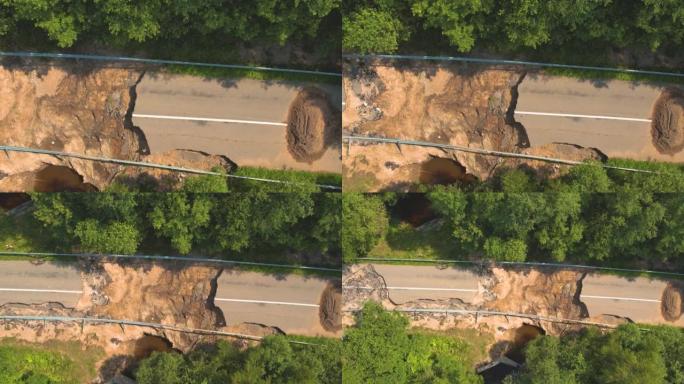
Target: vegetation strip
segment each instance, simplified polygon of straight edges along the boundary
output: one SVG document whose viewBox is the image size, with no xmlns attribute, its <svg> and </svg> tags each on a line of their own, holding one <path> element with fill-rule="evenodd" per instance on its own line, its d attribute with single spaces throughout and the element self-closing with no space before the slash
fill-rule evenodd
<svg viewBox="0 0 684 384">
<path fill-rule="evenodd" d="M 587 164 L 606 168 L 633 172 L 655 174 L 660 174 L 659 172 L 632 168 L 613 166 L 600 163 L 590 163 L 579 161 L 562 159 L 508 152 L 474 148 L 444 144 L 420 141 L 396 139 L 397 138 L 386 138 L 362 136 L 354 136 L 344 135 L 342 139 L 351 142 L 355 140 L 360 141 L 370 141 L 394 144 L 410 145 L 439 148 L 486 155 L 519 158 L 550 162 L 568 165 L 583 165 Z"/>
<path fill-rule="evenodd" d="M 27 52 L 8 52 L 0 51 L 0 56 L 9 57 L 28 57 L 69 59 L 80 60 L 80 59 L 102 61 L 118 61 L 135 62 L 153 64 L 176 65 L 204 67 L 253 70 L 273 72 L 283 72 L 320 75 L 329 76 L 342 77 L 342 73 L 326 72 L 294 69 L 263 67 L 257 66 L 209 63 L 185 61 L 153 59 L 130 57 L 81 54 L 57 53 Z"/>
<path fill-rule="evenodd" d="M 44 257 L 84 257 L 107 258 L 120 258 L 135 259 L 158 260 L 167 260 L 190 262 L 196 262 L 211 263 L 235 265 L 260 266 L 289 269 L 315 270 L 319 271 L 340 272 L 341 269 L 326 268 L 322 267 L 303 266 L 269 263 L 265 263 L 241 261 L 237 261 L 218 259 L 176 256 L 134 255 L 110 254 L 76 253 L 58 253 L 36 252 L 0 252 L 0 256 L 21 256 Z"/>
<path fill-rule="evenodd" d="M 502 261 L 484 260 L 480 261 L 458 260 L 426 259 L 410 259 L 388 258 L 376 258 L 365 257 L 357 259 L 362 262 L 387 262 L 394 263 L 398 262 L 415 263 L 441 263 L 464 264 L 492 264 L 518 266 L 552 267 L 557 268 L 570 268 L 611 271 L 634 273 L 657 274 L 684 277 L 684 273 L 670 272 L 654 270 L 642 270 L 622 268 L 603 267 L 595 266 L 572 264 L 547 263 L 543 262 L 524 262 Z"/>
<path fill-rule="evenodd" d="M 181 332 L 186 333 L 207 334 L 212 335 L 232 337 L 257 341 L 262 341 L 265 337 L 251 335 L 247 335 L 236 333 L 213 330 L 209 330 L 196 328 L 188 328 L 163 324 L 134 321 L 84 317 L 72 317 L 50 316 L 27 316 L 5 315 L 0 315 L 0 320 L 40 321 L 61 322 L 103 323 L 135 326 L 156 328 Z M 292 340 L 287 340 L 289 343 L 307 345 L 320 345 L 318 344 Z"/>
<path fill-rule="evenodd" d="M 388 55 L 384 54 L 370 55 L 346 54 L 342 57 L 356 59 L 372 59 L 376 58 L 385 59 L 404 59 L 413 60 L 444 61 L 467 62 L 486 64 L 492 64 L 517 65 L 542 67 L 600 71 L 664 76 L 680 77 L 684 78 L 684 73 L 667 72 L 631 69 L 604 67 L 549 63 L 526 61 L 499 59 L 491 59 L 456 56 L 432 56 L 402 55 Z"/>
<path fill-rule="evenodd" d="M 137 166 L 151 168 L 155 168 L 173 171 L 204 175 L 221 176 L 225 177 L 283 184 L 296 184 L 307 185 L 309 184 L 278 180 L 236 175 L 210 171 L 171 166 L 167 165 L 152 163 L 136 161 L 106 158 L 73 153 L 14 146 L 0 146 L 0 150 L 17 152 L 41 154 L 78 158 L 84 160 L 105 162 L 133 166 Z M 313 184 L 317 187 L 325 189 L 340 190 L 343 189 L 338 186 L 319 184 Z"/>
<path fill-rule="evenodd" d="M 489 316 L 497 316 L 516 317 L 527 318 L 542 321 L 546 321 L 560 323 L 591 325 L 606 328 L 617 328 L 617 325 L 581 320 L 556 318 L 522 313 L 479 310 L 451 309 L 437 309 L 415 308 L 395 308 L 393 311 L 405 313 L 433 313 L 456 314 L 471 314 Z M 344 310 L 347 312 L 360 312 L 364 310 L 361 308 Z"/>
</svg>

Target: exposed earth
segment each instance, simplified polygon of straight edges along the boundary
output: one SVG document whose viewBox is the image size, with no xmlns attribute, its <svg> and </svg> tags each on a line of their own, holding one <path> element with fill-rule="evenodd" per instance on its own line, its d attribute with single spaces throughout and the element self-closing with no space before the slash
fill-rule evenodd
<svg viewBox="0 0 684 384">
<path fill-rule="evenodd" d="M 681 89 L 672 88 L 664 91 L 657 100 L 654 106 L 652 126 L 652 137 L 654 146 L 662 153 L 669 154 L 675 154 L 684 149 L 684 93 Z"/>
<path fill-rule="evenodd" d="M 218 278 L 225 271 L 217 267 L 176 263 L 154 263 L 135 261 L 117 263 L 92 260 L 81 260 L 78 265 L 81 277 L 82 291 L 76 305 L 70 307 L 58 302 L 23 303 L 19 302 L 7 302 L 0 306 L 0 315 L 35 316 L 53 316 L 79 318 L 101 318 L 170 325 L 188 329 L 219 331 L 254 336 L 264 336 L 284 333 L 280 328 L 266 324 L 228 321 L 232 313 L 223 311 L 215 305 Z M 129 369 L 141 358 L 156 350 L 177 351 L 186 353 L 204 344 L 223 339 L 233 342 L 242 347 L 248 346 L 252 341 L 202 333 L 190 333 L 148 326 L 138 326 L 75 321 L 65 322 L 15 320 L 3 320 L 0 330 L 0 338 L 10 337 L 29 342 L 42 343 L 52 340 L 69 341 L 78 341 L 84 345 L 100 347 L 105 351 L 105 359 L 99 362 L 100 379 L 104 380 Z M 339 332 L 341 328 L 340 314 L 341 298 L 339 284 L 332 283 L 321 293 L 320 326 L 331 332 Z M 6 281 L 5 286 L 13 283 Z"/>
<path fill-rule="evenodd" d="M 136 87 L 144 77 L 156 75 L 148 68 L 137 66 L 105 66 L 88 63 L 65 63 L 51 64 L 26 60 L 3 60 L 0 75 L 0 145 L 26 147 L 117 159 L 155 163 L 207 170 L 218 167 L 230 173 L 238 165 L 230 159 L 230 153 L 209 153 L 191 148 L 193 138 L 186 139 L 182 147 L 151 153 L 145 133 L 132 123 L 137 97 Z M 116 179 L 131 183 L 137 180 L 153 181 L 162 190 L 170 189 L 188 175 L 148 168 L 132 167 L 59 156 L 5 151 L 0 162 L 0 191 L 7 192 L 42 191 L 42 192 L 103 190 Z M 291 121 L 288 137 L 293 141 L 293 154 L 297 154 L 298 161 L 310 162 L 332 145 L 332 137 L 339 137 L 338 112 L 331 105 L 325 93 L 310 89 L 302 92 L 290 109 L 301 112 Z M 268 166 L 266 153 L 263 166 Z"/>
<path fill-rule="evenodd" d="M 529 73 L 519 69 L 461 65 L 384 64 L 380 62 L 367 63 L 360 61 L 344 65 L 343 92 L 343 133 L 349 135 L 394 138 L 573 160 L 606 160 L 605 154 L 596 149 L 564 142 L 554 142 L 532 147 L 525 127 L 516 118 L 515 113 L 518 100 L 518 88 Z M 343 177 L 345 188 L 368 192 L 387 191 L 415 191 L 420 184 L 438 184 L 467 183 L 475 179 L 485 180 L 504 168 L 532 168 L 540 178 L 556 177 L 564 172 L 568 166 L 539 161 L 491 156 L 437 148 L 356 141 L 343 143 Z M 451 161 L 435 166 L 435 159 L 447 159 Z"/>
<path fill-rule="evenodd" d="M 365 264 L 347 266 L 343 279 L 343 325 L 350 326 L 354 325 L 356 313 L 366 301 L 372 300 L 382 304 L 385 309 L 402 311 L 409 318 L 411 326 L 436 330 L 446 330 L 454 328 L 473 329 L 492 335 L 494 341 L 490 348 L 490 356 L 493 360 L 520 347 L 521 342 L 532 326 L 537 334 L 561 335 L 581 329 L 592 323 L 606 329 L 634 320 L 619 315 L 622 303 L 592 299 L 600 286 L 613 287 L 620 283 L 616 277 L 593 275 L 589 277 L 585 271 L 527 268 L 504 268 L 486 264 L 469 270 L 453 270 L 443 271 L 433 268 L 426 272 L 404 267 L 407 276 L 416 276 L 414 281 L 409 281 L 394 272 L 393 282 L 388 284 L 385 277 L 378 270 L 390 271 L 389 266 Z M 682 314 L 682 288 L 678 285 L 660 283 L 653 285 L 654 290 L 661 286 L 663 296 L 660 303 L 622 302 L 634 308 L 657 312 L 654 317 L 647 313 L 642 314 L 638 321 L 650 323 L 678 325 Z M 638 285 L 625 290 L 624 295 L 628 297 L 638 295 L 640 289 L 647 289 L 648 281 L 642 281 Z M 396 286 L 423 287 L 427 285 L 435 289 L 405 291 Z M 463 285 L 466 280 L 473 281 L 473 293 L 468 293 L 468 285 Z M 460 291 L 444 292 L 446 287 L 459 287 Z M 431 312 L 417 312 L 422 309 L 436 310 Z M 446 313 L 442 310 L 451 310 L 457 313 Z M 448 286 L 440 285 L 450 281 Z M 585 290 L 593 291 L 584 295 Z"/>
</svg>

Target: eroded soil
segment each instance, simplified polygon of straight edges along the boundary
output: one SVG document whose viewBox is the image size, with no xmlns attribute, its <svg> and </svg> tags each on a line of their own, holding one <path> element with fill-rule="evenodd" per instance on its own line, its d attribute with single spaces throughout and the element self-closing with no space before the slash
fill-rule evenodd
<svg viewBox="0 0 684 384">
<path fill-rule="evenodd" d="M 601 158 L 599 151 L 569 145 L 557 144 L 536 148 L 530 148 L 528 136 L 523 126 L 513 118 L 517 100 L 517 87 L 524 80 L 526 73 L 518 70 L 460 66 L 386 66 L 379 63 L 370 64 L 356 63 L 344 66 L 343 93 L 344 103 L 343 116 L 343 130 L 344 134 L 422 141 L 472 148 L 577 159 Z M 469 183 L 473 178 L 488 179 L 498 168 L 525 167 L 540 169 L 540 177 L 556 176 L 563 171 L 561 166 L 536 161 L 520 160 L 435 148 L 354 141 L 343 148 L 343 175 L 346 188 L 373 192 L 386 190 L 411 191 L 420 183 L 439 184 L 441 180 L 426 180 L 423 171 L 425 164 L 437 158 L 450 159 L 465 170 L 458 182 Z"/>
<path fill-rule="evenodd" d="M 501 355 L 520 348 L 520 328 L 533 325 L 542 334 L 559 335 L 581 329 L 587 325 L 576 322 L 598 323 L 607 328 L 633 320 L 608 313 L 590 313 L 581 298 L 583 280 L 587 277 L 585 272 L 570 270 L 515 269 L 492 266 L 483 266 L 478 271 L 477 292 L 472 300 L 466 301 L 458 298 L 416 299 L 400 303 L 394 301 L 383 276 L 371 264 L 351 265 L 345 270 L 343 280 L 343 324 L 351 327 L 355 322 L 356 313 L 368 299 L 380 303 L 387 309 L 403 311 L 409 318 L 412 326 L 438 330 L 446 330 L 452 328 L 472 328 L 494 336 L 494 343 L 490 347 L 493 360 Z M 669 285 L 664 291 L 661 306 L 663 321 L 653 318 L 656 323 L 674 322 L 682 316 L 682 290 L 680 286 Z M 430 312 L 420 312 L 415 309 L 437 310 Z M 429 297 L 430 293 L 426 292 L 424 297 Z M 449 309 L 450 313 L 442 312 Z"/>
<path fill-rule="evenodd" d="M 167 263 L 80 261 L 83 292 L 76 306 L 71 309 L 57 302 L 30 305 L 19 303 L 0 305 L 0 315 L 35 316 L 54 316 L 74 318 L 100 318 L 172 325 L 177 327 L 219 331 L 256 336 L 282 334 L 282 330 L 266 325 L 269 319 L 263 319 L 265 324 L 245 323 L 226 325 L 230 313 L 224 313 L 214 305 L 217 286 L 217 279 L 222 272 L 221 268 L 207 266 Z M 148 354 L 153 350 L 171 350 L 187 352 L 204 343 L 211 343 L 223 338 L 245 348 L 251 341 L 227 338 L 204 333 L 190 333 L 152 327 L 73 321 L 62 322 L 44 321 L 3 320 L 0 330 L 0 337 L 12 337 L 30 342 L 43 343 L 52 340 L 79 341 L 85 345 L 102 347 L 107 358 L 100 362 L 101 378 L 106 378 L 125 371 L 136 364 L 136 357 Z M 340 317 L 341 296 L 339 284 L 333 284 L 321 295 L 321 321 L 323 326 L 336 333 L 341 328 Z"/>
</svg>

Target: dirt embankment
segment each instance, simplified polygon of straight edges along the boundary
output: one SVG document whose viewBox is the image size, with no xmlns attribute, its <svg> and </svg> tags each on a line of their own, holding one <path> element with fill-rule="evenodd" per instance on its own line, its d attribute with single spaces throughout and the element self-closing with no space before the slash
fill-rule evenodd
<svg viewBox="0 0 684 384">
<path fill-rule="evenodd" d="M 298 161 L 311 163 L 321 158 L 328 148 L 335 145 L 339 145 L 340 127 L 339 122 L 340 118 L 338 110 L 332 106 L 325 92 L 316 88 L 310 87 L 301 90 L 290 106 L 287 121 L 287 137 L 288 150 L 294 159 Z"/>
<path fill-rule="evenodd" d="M 333 332 L 339 332 L 342 328 L 342 317 L 341 310 L 343 302 L 341 289 L 339 280 L 336 282 L 330 282 L 326 287 L 322 293 L 319 302 L 319 318 L 322 326 L 326 331 Z"/>
<path fill-rule="evenodd" d="M 661 314 L 665 320 L 672 322 L 679 320 L 684 312 L 684 286 L 681 284 L 674 284 L 670 283 L 663 292 L 661 300 Z"/>
<path fill-rule="evenodd" d="M 684 93 L 681 89 L 675 88 L 671 88 L 662 92 L 660 96 L 656 101 L 653 109 L 652 124 L 651 132 L 653 144 L 660 153 L 673 155 L 684 149 Z"/>
<path fill-rule="evenodd" d="M 404 139 L 499 151 L 584 159 L 600 156 L 596 151 L 569 145 L 555 144 L 538 148 L 529 148 L 529 140 L 524 127 L 513 118 L 518 96 L 517 87 L 525 78 L 525 72 L 502 69 L 483 69 L 479 67 L 452 66 L 406 67 L 356 63 L 344 67 L 343 91 L 344 95 L 343 132 L 355 135 Z M 426 183 L 426 174 L 433 173 L 423 165 L 434 158 L 448 158 L 464 168 L 463 177 L 448 182 L 468 182 L 468 178 L 488 179 L 497 169 L 508 167 L 527 167 L 543 170 L 545 176 L 559 174 L 559 167 L 543 163 L 417 146 L 353 142 L 352 146 L 345 143 L 343 165 L 345 182 L 350 188 L 368 191 L 393 190 L 410 190 L 416 183 Z M 430 180 L 427 174 L 428 183 L 442 183 L 439 179 Z"/>
</svg>

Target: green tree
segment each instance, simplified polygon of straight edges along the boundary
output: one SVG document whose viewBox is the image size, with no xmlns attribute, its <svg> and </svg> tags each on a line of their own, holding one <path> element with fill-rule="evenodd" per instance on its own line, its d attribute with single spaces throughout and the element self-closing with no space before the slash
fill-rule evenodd
<svg viewBox="0 0 684 384">
<path fill-rule="evenodd" d="M 114 222 L 106 224 L 102 224 L 93 219 L 87 219 L 76 224 L 75 235 L 79 239 L 82 250 L 87 252 L 125 254 L 135 254 L 141 239 L 141 235 L 137 229 L 129 223 L 119 222 Z"/>
<path fill-rule="evenodd" d="M 151 225 L 154 229 L 157 236 L 169 239 L 173 248 L 182 254 L 188 254 L 197 240 L 202 238 L 211 219 L 211 212 L 214 206 L 212 197 L 204 194 L 164 193 L 152 200 L 151 209 L 148 215 Z"/>
<path fill-rule="evenodd" d="M 407 37 L 402 25 L 396 16 L 385 10 L 379 10 L 371 8 L 363 8 L 356 12 L 343 18 L 343 48 L 346 50 L 361 53 L 393 53 L 398 49 L 399 43 Z"/>
<path fill-rule="evenodd" d="M 413 0 L 411 9 L 414 16 L 423 19 L 426 27 L 433 28 L 438 28 L 450 44 L 456 46 L 459 51 L 464 52 L 470 51 L 474 47 L 479 33 L 485 26 L 485 20 L 483 16 L 488 12 L 491 6 L 491 1 L 471 0 Z"/>
<path fill-rule="evenodd" d="M 347 329 L 343 342 L 343 383 L 353 384 L 360 383 L 445 383 L 480 384 L 482 380 L 471 367 L 473 363 L 465 359 L 469 346 L 456 338 L 434 334 L 408 331 L 408 319 L 401 314 L 384 310 L 380 304 L 368 301 L 357 316 L 357 321 L 354 327 Z"/>
<path fill-rule="evenodd" d="M 380 197 L 373 195 L 365 195 L 358 193 L 344 193 L 342 201 L 342 216 L 343 224 L 341 234 L 341 239 L 343 259 L 348 262 L 352 262 L 358 257 L 365 256 L 378 242 L 381 238 L 385 236 L 389 225 L 389 221 L 384 203 Z"/>
</svg>

